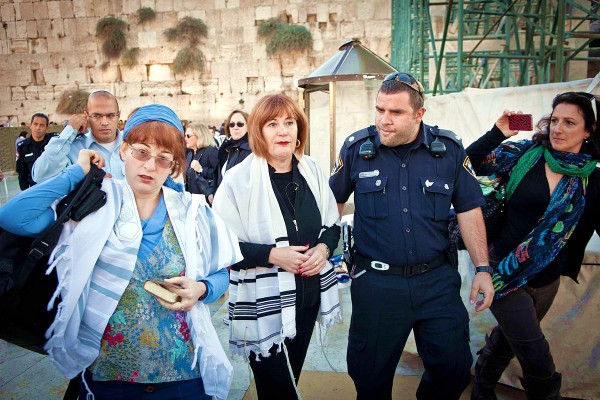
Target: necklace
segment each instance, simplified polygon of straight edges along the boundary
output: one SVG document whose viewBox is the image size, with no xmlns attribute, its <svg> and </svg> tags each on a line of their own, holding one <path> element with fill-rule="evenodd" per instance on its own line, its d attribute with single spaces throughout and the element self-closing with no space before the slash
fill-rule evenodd
<svg viewBox="0 0 600 400">
<path fill-rule="evenodd" d="M 285 196 L 282 195 L 276 182 L 271 178 L 272 187 L 274 188 L 274 192 L 279 201 L 285 205 L 284 207 L 289 214 L 291 208 L 291 213 L 292 221 L 294 225 L 296 232 L 298 232 L 298 228 L 296 216 L 295 202 L 296 198 L 295 194 L 298 189 L 299 185 L 294 182 L 289 182 L 284 186 L 283 191 Z M 293 202 L 288 192 L 291 186 L 293 194 L 292 196 L 294 200 Z M 290 208 L 287 207 L 288 203 Z"/>
</svg>

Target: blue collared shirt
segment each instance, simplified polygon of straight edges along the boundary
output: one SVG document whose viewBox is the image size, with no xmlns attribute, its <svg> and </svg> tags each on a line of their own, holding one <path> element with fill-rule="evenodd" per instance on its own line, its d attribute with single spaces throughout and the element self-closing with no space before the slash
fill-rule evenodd
<svg viewBox="0 0 600 400">
<path fill-rule="evenodd" d="M 124 179 L 124 165 L 118 152 L 122 142 L 122 132 L 117 130 L 117 136 L 113 151 L 109 152 L 105 147 L 98 143 L 89 129 L 85 134 L 78 136 L 78 131 L 69 125 L 67 125 L 60 134 L 50 140 L 41 156 L 36 160 L 32 170 L 32 177 L 35 182 L 39 183 L 58 175 L 69 166 L 76 163 L 80 150 L 85 149 L 89 149 L 98 151 L 104 156 L 105 162 L 104 170 L 111 174 L 114 179 Z"/>
</svg>

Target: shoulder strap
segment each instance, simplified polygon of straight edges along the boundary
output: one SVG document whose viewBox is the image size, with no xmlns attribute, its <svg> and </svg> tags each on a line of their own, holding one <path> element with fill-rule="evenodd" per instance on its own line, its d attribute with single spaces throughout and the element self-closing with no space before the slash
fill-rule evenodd
<svg viewBox="0 0 600 400">
<path fill-rule="evenodd" d="M 38 261 L 43 257 L 51 253 L 58 242 L 61 234 L 64 223 L 71 218 L 71 212 L 76 213 L 74 207 L 85 209 L 85 215 L 78 215 L 78 220 L 103 206 L 106 201 L 105 193 L 98 188 L 106 172 L 99 169 L 95 165 L 91 165 L 90 171 L 79 185 L 59 202 L 56 209 L 59 214 L 55 222 L 34 239 L 29 254 L 21 268 L 16 269 L 14 279 L 15 287 L 19 288 L 23 287 Z M 94 205 L 91 207 L 83 206 L 90 202 Z M 90 199 L 86 201 L 81 201 L 84 197 Z M 100 200 L 98 195 L 103 196 Z"/>
</svg>

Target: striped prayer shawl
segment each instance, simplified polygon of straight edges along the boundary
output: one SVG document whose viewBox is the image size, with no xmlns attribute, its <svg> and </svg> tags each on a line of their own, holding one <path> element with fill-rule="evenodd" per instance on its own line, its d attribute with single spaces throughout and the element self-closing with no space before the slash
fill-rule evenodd
<svg viewBox="0 0 600 400">
<path fill-rule="evenodd" d="M 66 224 L 58 244 L 51 256 L 51 269 L 55 267 L 60 281 L 54 297 L 60 294 L 62 300 L 58 307 L 57 316 L 47 333 L 50 338 L 45 347 L 50 359 L 65 376 L 71 378 L 82 372 L 97 358 L 102 335 L 133 273 L 142 236 L 142 228 L 131 188 L 124 182 L 105 178 L 102 189 L 107 193 L 108 204 L 78 223 L 70 222 Z M 186 261 L 186 276 L 196 281 L 242 259 L 237 238 L 225 225 L 221 219 L 202 203 L 202 196 L 176 192 L 163 186 L 163 193 L 168 213 Z M 231 384 L 233 369 L 224 352 L 212 323 L 208 306 L 199 301 L 186 317 L 195 349 L 195 355 L 192 368 L 199 366 L 206 393 L 221 399 L 226 398 Z"/>
<path fill-rule="evenodd" d="M 231 270 L 229 291 L 230 347 L 233 353 L 246 356 L 252 351 L 267 357 L 272 346 L 296 335 L 295 311 L 296 288 L 294 275 L 277 266 L 267 267 L 258 266 L 238 271 Z M 263 244 L 274 244 L 278 247 L 289 246 L 285 223 L 271 183 L 267 161 L 252 154 L 237 166 L 229 171 L 215 196 L 213 208 L 236 234 L 241 242 Z M 337 206 L 325 175 L 314 160 L 308 156 L 302 156 L 299 160 L 298 167 L 316 200 L 321 216 L 322 227 L 321 232 L 339 222 L 339 216 Z M 336 277 L 329 261 L 320 275 L 321 298 L 319 319 L 324 329 L 341 319 Z"/>
</svg>

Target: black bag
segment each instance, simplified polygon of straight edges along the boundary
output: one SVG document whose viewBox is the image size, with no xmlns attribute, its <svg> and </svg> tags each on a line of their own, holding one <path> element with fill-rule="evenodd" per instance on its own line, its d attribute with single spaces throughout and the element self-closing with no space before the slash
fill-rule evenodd
<svg viewBox="0 0 600 400">
<path fill-rule="evenodd" d="M 54 270 L 50 275 L 46 275 L 49 256 L 59 240 L 64 223 L 70 219 L 78 221 L 102 207 L 106 202 L 106 194 L 100 189 L 105 172 L 92 165 L 91 170 L 80 184 L 57 204 L 57 220 L 36 238 L 21 236 L 0 229 L 0 338 L 12 343 L 43 354 L 44 333 L 54 318 L 55 311 L 47 311 L 47 305 L 57 286 L 57 278 Z"/>
<path fill-rule="evenodd" d="M 214 180 L 205 178 L 202 174 L 198 173 L 196 179 L 196 186 L 201 195 L 202 194 L 213 193 L 209 190 L 214 186 Z"/>
<path fill-rule="evenodd" d="M 488 245 L 494 241 L 503 228 L 505 223 L 505 216 L 504 212 L 505 202 L 505 197 L 504 186 L 490 180 L 487 177 L 479 179 L 480 186 L 485 194 L 485 204 L 481 207 L 486 230 Z M 451 246 L 459 250 L 465 250 L 466 248 L 458 224 L 456 213 L 450 217 L 449 226 L 449 233 Z"/>
</svg>

